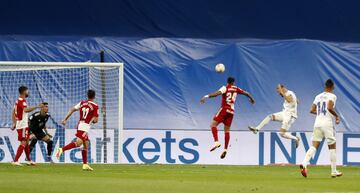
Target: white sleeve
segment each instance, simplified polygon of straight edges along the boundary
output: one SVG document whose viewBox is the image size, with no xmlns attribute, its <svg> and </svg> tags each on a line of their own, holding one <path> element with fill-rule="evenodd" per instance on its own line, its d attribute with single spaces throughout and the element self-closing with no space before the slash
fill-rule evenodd
<svg viewBox="0 0 360 193">
<path fill-rule="evenodd" d="M 73 107 L 77 110 L 79 110 L 81 106 L 81 102 L 80 102 Z"/>
<path fill-rule="evenodd" d="M 332 95 L 334 96 L 330 99 L 333 101 L 334 105 L 335 108 L 337 97 L 336 95 Z"/>
<path fill-rule="evenodd" d="M 218 90 L 223 94 L 226 92 L 226 88 L 227 87 L 223 86 Z"/>
<path fill-rule="evenodd" d="M 315 97 L 314 101 L 313 102 L 314 105 L 317 105 L 318 101 L 318 97 Z"/>
</svg>

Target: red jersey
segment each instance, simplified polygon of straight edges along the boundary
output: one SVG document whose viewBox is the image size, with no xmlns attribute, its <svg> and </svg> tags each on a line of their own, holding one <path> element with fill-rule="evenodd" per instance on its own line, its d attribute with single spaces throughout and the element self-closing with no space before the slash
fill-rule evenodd
<svg viewBox="0 0 360 193">
<path fill-rule="evenodd" d="M 16 129 L 28 128 L 28 113 L 24 112 L 24 109 L 27 108 L 27 103 L 25 98 L 19 97 L 16 102 L 14 107 L 16 120 L 17 120 L 16 125 Z"/>
<path fill-rule="evenodd" d="M 229 84 L 226 86 L 222 86 L 219 90 L 222 94 L 222 99 L 221 108 L 227 109 L 231 111 L 233 114 L 234 110 L 234 105 L 236 100 L 237 94 L 244 94 L 245 92 L 245 91 L 234 85 Z"/>
<path fill-rule="evenodd" d="M 92 119 L 99 116 L 99 110 L 98 106 L 95 102 L 87 100 L 84 100 L 77 104 L 74 108 L 80 111 L 80 117 L 78 126 L 78 130 L 80 130 L 88 132 L 88 131 L 90 128 L 91 121 L 94 120 Z"/>
</svg>

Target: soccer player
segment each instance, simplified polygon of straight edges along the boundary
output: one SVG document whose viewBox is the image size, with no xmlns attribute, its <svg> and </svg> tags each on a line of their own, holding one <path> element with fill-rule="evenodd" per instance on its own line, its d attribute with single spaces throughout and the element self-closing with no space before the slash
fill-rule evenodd
<svg viewBox="0 0 360 193">
<path fill-rule="evenodd" d="M 26 99 L 29 95 L 28 87 L 24 86 L 20 86 L 18 90 L 20 95 L 16 102 L 16 103 L 12 111 L 12 119 L 13 123 L 12 130 L 16 129 L 18 134 L 18 141 L 20 141 L 20 144 L 17 150 L 14 161 L 13 160 L 12 165 L 18 166 L 22 166 L 22 164 L 18 161 L 24 150 L 25 150 L 26 159 L 27 161 L 27 165 L 35 165 L 35 163 L 31 161 L 30 154 L 30 148 L 28 143 L 29 139 L 28 115 L 28 113 L 33 111 L 38 108 L 42 108 L 44 104 L 39 104 L 38 106 L 30 107 L 28 107 L 26 100 Z"/>
<path fill-rule="evenodd" d="M 255 127 L 249 126 L 249 130 L 256 134 L 266 125 L 271 121 L 277 121 L 282 123 L 280 130 L 279 128 L 279 133 L 281 137 L 292 140 L 295 140 L 296 144 L 296 148 L 299 146 L 300 138 L 295 136 L 288 132 L 288 131 L 291 126 L 295 121 L 297 118 L 297 107 L 298 101 L 296 96 L 294 92 L 287 89 L 283 84 L 279 84 L 276 89 L 279 95 L 284 98 L 283 106 L 283 110 L 280 112 L 275 113 L 267 116 L 265 118 L 259 125 Z"/>
<path fill-rule="evenodd" d="M 87 95 L 89 100 L 84 100 L 79 103 L 70 109 L 66 116 L 62 122 L 65 126 L 67 121 L 74 112 L 80 111 L 80 119 L 77 128 L 77 132 L 75 136 L 77 137 L 76 141 L 68 144 L 62 148 L 59 148 L 56 155 L 57 159 L 60 159 L 61 154 L 66 151 L 78 147 L 83 146 L 82 151 L 83 166 L 83 170 L 92 171 L 94 170 L 89 166 L 87 158 L 87 152 L 89 144 L 89 140 L 88 133 L 92 123 L 97 123 L 99 114 L 98 109 L 99 109 L 98 105 L 94 102 L 95 98 L 95 90 L 88 90 Z"/>
<path fill-rule="evenodd" d="M 222 100 L 221 107 L 216 114 L 213 119 L 211 123 L 211 129 L 214 140 L 214 143 L 209 152 L 213 151 L 221 146 L 218 140 L 218 131 L 217 127 L 220 123 L 224 123 L 225 141 L 225 145 L 224 150 L 219 158 L 224 159 L 227 153 L 230 137 L 230 128 L 232 123 L 234 112 L 234 105 L 238 94 L 244 95 L 248 97 L 251 104 L 254 104 L 255 102 L 254 98 L 247 92 L 234 85 L 235 78 L 231 77 L 228 77 L 226 86 L 222 86 L 219 90 L 213 93 L 204 96 L 200 101 L 201 104 L 205 103 L 205 99 L 216 97 L 222 94 Z"/>
<path fill-rule="evenodd" d="M 34 148 L 38 140 L 41 140 L 47 143 L 47 156 L 45 161 L 50 162 L 52 163 L 51 156 L 52 154 L 53 142 L 51 139 L 52 136 L 48 133 L 46 126 L 46 124 L 49 118 L 50 118 L 50 114 L 48 112 L 48 103 L 46 102 L 42 102 L 43 106 L 40 111 L 33 113 L 29 118 L 30 138 L 31 142 L 30 143 L 30 153 Z"/>
<path fill-rule="evenodd" d="M 331 170 L 331 177 L 338 177 L 343 176 L 341 172 L 337 171 L 336 166 L 336 141 L 334 125 L 334 117 L 335 119 L 335 123 L 338 124 L 340 123 L 340 118 L 335 110 L 335 106 L 337 98 L 333 92 L 335 87 L 333 81 L 329 78 L 325 83 L 325 91 L 316 96 L 314 101 L 309 112 L 316 115 L 312 137 L 312 145 L 306 153 L 305 157 L 301 165 L 300 164 L 301 174 L 306 178 L 308 174 L 307 165 L 309 161 L 315 154 L 323 138 L 326 138 L 330 154 Z"/>
</svg>

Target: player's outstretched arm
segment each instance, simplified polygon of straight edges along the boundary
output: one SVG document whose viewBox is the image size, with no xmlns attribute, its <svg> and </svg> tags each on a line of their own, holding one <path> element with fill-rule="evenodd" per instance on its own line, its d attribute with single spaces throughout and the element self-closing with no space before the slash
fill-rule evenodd
<svg viewBox="0 0 360 193">
<path fill-rule="evenodd" d="M 96 123 L 98 123 L 98 117 L 94 117 L 91 122 L 95 124 Z"/>
<path fill-rule="evenodd" d="M 327 108 L 330 113 L 334 116 L 335 116 L 336 122 L 336 124 L 339 124 L 340 122 L 340 118 L 334 108 L 334 103 L 331 99 L 328 103 L 328 107 Z"/>
<path fill-rule="evenodd" d="M 54 137 L 50 134 L 49 133 L 47 128 L 46 127 L 44 128 L 46 135 L 47 135 L 51 138 L 52 138 Z"/>
<path fill-rule="evenodd" d="M 12 111 L 12 116 L 11 114 L 12 118 L 12 125 L 11 129 L 14 130 L 16 126 L 16 121 L 15 108 L 13 108 Z"/>
<path fill-rule="evenodd" d="M 216 97 L 222 94 L 222 92 L 221 91 L 217 91 L 212 93 L 211 93 L 202 97 L 200 101 L 200 104 L 204 104 L 206 99 Z"/>
<path fill-rule="evenodd" d="M 244 92 L 243 95 L 248 97 L 251 104 L 255 104 L 255 100 L 251 94 L 247 92 Z"/>
<path fill-rule="evenodd" d="M 63 125 L 66 125 L 67 120 L 71 117 L 72 114 L 78 110 L 79 109 L 77 109 L 74 107 L 72 107 L 68 112 L 67 114 L 62 122 Z"/>
<path fill-rule="evenodd" d="M 28 107 L 23 110 L 25 111 L 23 112 L 29 113 L 27 112 L 31 112 L 38 108 L 41 108 L 45 105 L 41 103 L 42 104 L 36 105 L 38 106 Z"/>
<path fill-rule="evenodd" d="M 314 104 L 313 103 L 310 109 L 310 113 L 313 114 L 315 114 L 316 116 L 317 112 L 317 106 Z"/>
</svg>

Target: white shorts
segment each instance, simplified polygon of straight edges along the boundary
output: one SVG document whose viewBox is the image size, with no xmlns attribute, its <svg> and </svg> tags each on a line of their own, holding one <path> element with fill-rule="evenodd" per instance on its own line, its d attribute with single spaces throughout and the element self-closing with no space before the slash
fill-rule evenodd
<svg viewBox="0 0 360 193">
<path fill-rule="evenodd" d="M 287 113 L 282 111 L 277 113 L 272 114 L 274 117 L 274 121 L 277 121 L 282 122 L 281 128 L 286 130 L 290 130 L 289 129 L 294 122 L 295 122 L 296 118 L 289 113 Z"/>
<path fill-rule="evenodd" d="M 86 132 L 89 132 L 90 126 L 91 128 L 90 124 L 88 124 L 84 122 L 80 121 L 78 124 L 77 129 L 78 130 Z"/>
<path fill-rule="evenodd" d="M 316 141 L 320 142 L 325 138 L 327 140 L 327 144 L 330 145 L 334 144 L 336 142 L 335 131 L 333 127 L 314 127 L 313 133 L 312 136 L 312 141 Z"/>
</svg>

